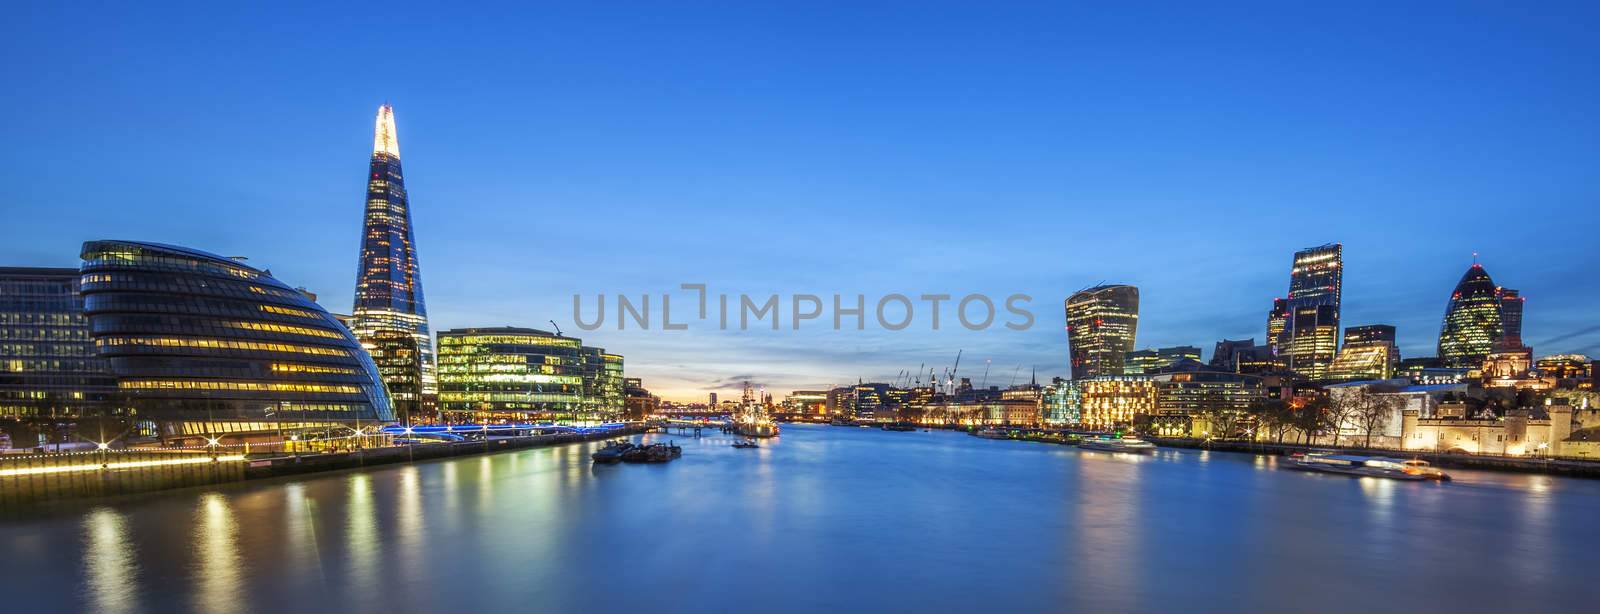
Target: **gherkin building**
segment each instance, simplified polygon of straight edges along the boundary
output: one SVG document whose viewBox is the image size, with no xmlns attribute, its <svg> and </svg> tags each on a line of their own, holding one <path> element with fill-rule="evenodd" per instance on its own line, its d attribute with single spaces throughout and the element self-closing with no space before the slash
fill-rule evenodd
<svg viewBox="0 0 1600 614">
<path fill-rule="evenodd" d="M 1465 273 L 1453 291 L 1444 316 L 1438 343 L 1438 356 L 1445 366 L 1455 368 L 1480 368 L 1503 333 L 1500 290 L 1481 265 L 1475 263 Z"/>
</svg>

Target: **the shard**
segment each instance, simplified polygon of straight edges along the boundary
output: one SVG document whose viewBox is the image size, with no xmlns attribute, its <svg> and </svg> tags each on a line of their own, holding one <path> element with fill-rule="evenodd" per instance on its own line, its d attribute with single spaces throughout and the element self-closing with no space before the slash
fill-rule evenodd
<svg viewBox="0 0 1600 614">
<path fill-rule="evenodd" d="M 433 344 L 428 323 L 409 203 L 404 182 L 393 109 L 386 104 L 378 109 L 371 159 L 353 314 L 353 331 L 378 364 L 398 414 L 405 416 L 414 413 L 435 396 L 437 390 Z M 407 356 L 387 357 L 387 348 L 416 348 Z"/>
</svg>

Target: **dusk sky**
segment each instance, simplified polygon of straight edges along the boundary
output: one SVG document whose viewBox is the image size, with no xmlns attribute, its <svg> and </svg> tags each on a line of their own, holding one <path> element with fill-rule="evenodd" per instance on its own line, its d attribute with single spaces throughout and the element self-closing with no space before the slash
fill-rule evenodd
<svg viewBox="0 0 1600 614">
<path fill-rule="evenodd" d="M 0 266 L 75 266 L 84 239 L 150 240 L 245 257 L 339 313 L 351 308 L 374 114 L 381 103 L 394 104 L 432 328 L 558 325 L 626 358 L 627 373 L 670 400 L 698 400 L 750 380 L 776 393 L 892 378 L 901 370 L 947 367 L 963 349 L 961 373 L 993 385 L 1067 374 L 1063 298 L 1097 282 L 1137 284 L 1143 297 L 1138 346 L 1211 345 L 1221 338 L 1262 338 L 1272 298 L 1286 294 L 1293 250 L 1338 241 L 1345 249 L 1343 325 L 1395 324 L 1404 356 L 1431 356 L 1449 293 L 1476 253 L 1495 281 L 1527 296 L 1525 338 L 1537 354 L 1598 353 L 1595 217 L 1600 190 L 1600 4 L 1341 3 L 1325 6 L 1102 5 L 1097 8 L 1015 4 L 673 2 L 404 7 L 384 2 L 341 13 L 324 7 L 41 3 L 8 7 L 0 26 L 0 208 Z M 721 331 L 707 321 L 676 331 L 615 329 L 614 296 L 674 293 L 673 320 L 686 321 L 696 306 L 680 283 L 706 283 L 713 294 L 781 295 L 783 330 Z M 1037 323 L 1028 331 L 960 329 L 948 304 L 936 332 L 923 312 L 906 331 L 884 331 L 870 321 L 872 303 L 885 294 L 1029 294 Z M 867 295 L 868 329 L 832 332 L 830 314 L 790 331 L 787 300 L 792 294 Z M 608 327 L 587 333 L 573 323 L 572 296 L 608 294 Z"/>
</svg>

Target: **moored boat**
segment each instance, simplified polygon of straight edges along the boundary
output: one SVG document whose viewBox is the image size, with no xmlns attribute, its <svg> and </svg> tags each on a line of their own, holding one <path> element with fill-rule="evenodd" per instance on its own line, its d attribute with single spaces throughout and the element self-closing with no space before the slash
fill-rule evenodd
<svg viewBox="0 0 1600 614">
<path fill-rule="evenodd" d="M 1098 437 L 1081 440 L 1078 444 L 1079 448 L 1084 449 L 1102 451 L 1136 453 L 1150 453 L 1157 449 L 1155 445 L 1139 439 L 1126 437 Z"/>
<path fill-rule="evenodd" d="M 988 439 L 1010 439 L 1009 434 L 1005 431 L 991 427 L 987 427 L 970 433 L 976 437 Z"/>
<path fill-rule="evenodd" d="M 883 425 L 881 428 L 886 431 L 906 432 L 915 431 L 917 426 L 909 423 L 889 423 Z"/>
<path fill-rule="evenodd" d="M 592 460 L 597 463 L 608 464 L 619 462 L 623 459 L 625 453 L 635 448 L 634 444 L 627 442 L 618 442 L 614 441 L 606 444 L 602 449 L 595 452 L 591 455 Z"/>
</svg>

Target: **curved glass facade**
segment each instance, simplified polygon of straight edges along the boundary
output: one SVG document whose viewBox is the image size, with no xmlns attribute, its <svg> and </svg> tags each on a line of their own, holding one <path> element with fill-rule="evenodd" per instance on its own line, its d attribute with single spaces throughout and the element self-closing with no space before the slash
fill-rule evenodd
<svg viewBox="0 0 1600 614">
<path fill-rule="evenodd" d="M 1438 343 L 1438 357 L 1446 367 L 1480 369 L 1485 360 L 1503 333 L 1500 290 L 1480 264 L 1473 264 L 1463 276 L 1453 292 L 1445 313 Z"/>
<path fill-rule="evenodd" d="M 123 241 L 93 241 L 84 243 L 81 284 L 85 311 L 96 348 L 119 380 L 119 388 L 142 418 L 165 424 L 205 425 L 204 429 L 180 426 L 184 433 L 265 431 L 288 424 L 394 420 L 393 411 L 373 360 L 343 325 L 308 297 L 259 270 L 220 256 L 173 246 Z"/>
<path fill-rule="evenodd" d="M 1136 287 L 1127 285 L 1100 285 L 1076 293 L 1067 299 L 1065 306 L 1072 378 L 1079 379 L 1103 375 L 1116 375 L 1124 372 L 1124 356 L 1134 349 L 1138 321 L 1139 293 Z"/>
</svg>

